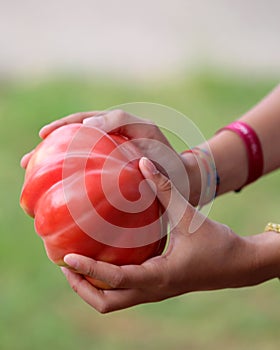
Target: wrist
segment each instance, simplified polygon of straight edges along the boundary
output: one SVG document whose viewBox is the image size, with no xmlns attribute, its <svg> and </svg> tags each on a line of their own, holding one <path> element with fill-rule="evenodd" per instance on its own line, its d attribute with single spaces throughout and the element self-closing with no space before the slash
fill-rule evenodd
<svg viewBox="0 0 280 350">
<path fill-rule="evenodd" d="M 280 234 L 273 231 L 270 231 L 249 237 L 248 240 L 250 240 L 255 252 L 255 274 L 258 279 L 258 283 L 260 283 L 280 276 Z"/>
<path fill-rule="evenodd" d="M 248 170 L 246 149 L 242 141 L 239 136 L 232 132 L 227 130 L 224 130 L 219 133 L 209 140 L 209 146 L 212 152 L 217 170 L 220 178 L 220 184 L 218 192 L 218 195 L 231 191 L 235 190 L 241 187 L 246 181 L 248 174 Z"/>
<path fill-rule="evenodd" d="M 180 156 L 185 167 L 186 171 L 188 175 L 189 187 L 190 187 L 189 198 L 187 198 L 191 205 L 196 206 L 198 205 L 201 193 L 201 178 L 200 171 L 195 155 L 190 152 L 186 152 L 188 153 L 181 154 Z"/>
<path fill-rule="evenodd" d="M 231 258 L 229 258 L 229 266 L 230 266 L 224 287 L 229 288 L 237 288 L 257 285 L 264 282 L 280 276 L 280 235 L 274 232 L 267 232 L 251 236 L 235 236 L 235 242 L 233 245 Z"/>
<path fill-rule="evenodd" d="M 223 130 L 211 138 L 208 142 L 206 149 L 210 148 L 219 177 L 219 185 L 216 195 L 218 195 L 241 188 L 246 181 L 248 174 L 248 169 L 246 149 L 240 137 L 232 132 L 227 130 Z M 191 152 L 187 152 L 180 155 L 188 175 L 190 188 L 190 196 L 189 201 L 192 205 L 197 206 L 199 202 L 201 194 L 202 185 L 201 170 L 199 166 L 195 155 Z M 198 146 L 198 148 L 204 148 L 204 144 Z"/>
</svg>

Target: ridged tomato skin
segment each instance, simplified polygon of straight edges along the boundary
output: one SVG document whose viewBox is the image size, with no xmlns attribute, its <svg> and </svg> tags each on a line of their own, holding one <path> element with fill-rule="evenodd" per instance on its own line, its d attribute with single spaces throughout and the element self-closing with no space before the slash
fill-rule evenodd
<svg viewBox="0 0 280 350">
<path fill-rule="evenodd" d="M 141 156 L 137 149 L 125 137 L 115 134 L 107 134 L 98 129 L 77 123 L 60 127 L 47 136 L 37 147 L 28 164 L 20 200 L 20 205 L 26 213 L 34 218 L 36 232 L 42 237 L 48 257 L 55 263 L 61 266 L 65 265 L 63 259 L 66 254 L 71 253 L 81 254 L 95 259 L 119 265 L 130 264 L 140 264 L 152 257 L 161 254 L 166 244 L 166 239 L 160 219 L 160 205 L 148 185 L 141 194 L 138 188 L 144 179 L 138 167 L 138 160 Z M 141 199 L 142 195 L 148 204 L 138 211 L 128 209 Z M 134 234 L 137 229 L 134 245 L 134 238 L 129 238 L 129 245 L 126 240 L 129 231 Z M 107 238 L 100 238 L 104 232 Z M 83 228 L 90 228 L 90 233 Z M 97 286 L 105 286 L 97 282 Z"/>
</svg>

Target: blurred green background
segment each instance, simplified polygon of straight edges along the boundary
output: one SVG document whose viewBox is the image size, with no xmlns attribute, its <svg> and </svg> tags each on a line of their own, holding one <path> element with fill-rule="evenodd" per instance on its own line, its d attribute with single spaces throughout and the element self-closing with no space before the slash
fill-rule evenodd
<svg viewBox="0 0 280 350">
<path fill-rule="evenodd" d="M 1 161 L 0 184 L 1 201 L 0 210 L 0 287 L 0 349 L 6 350 L 83 349 L 113 350 L 140 349 L 239 349 L 269 350 L 280 349 L 279 326 L 280 322 L 279 307 L 280 285 L 277 279 L 256 287 L 240 289 L 190 294 L 155 304 L 144 305 L 107 315 L 100 315 L 83 302 L 70 288 L 60 270 L 47 259 L 41 239 L 34 233 L 33 220 L 24 214 L 18 204 L 24 173 L 19 164 L 21 156 L 39 143 L 38 130 L 46 123 L 76 111 L 108 108 L 113 105 L 137 101 L 156 102 L 175 108 L 191 118 L 208 139 L 218 128 L 244 113 L 274 87 L 277 82 L 272 78 L 256 78 L 224 74 L 206 69 L 197 74 L 187 75 L 179 79 L 143 84 L 113 80 L 98 76 L 93 79 L 80 78 L 75 76 L 17 82 L 5 81 L 0 82 L 0 112 L 1 128 L 0 147 Z M 211 218 L 228 224 L 238 233 L 247 235 L 260 232 L 268 220 L 279 222 L 279 193 L 280 173 L 276 172 L 265 177 L 239 194 L 228 194 L 216 200 L 210 214 Z"/>
</svg>

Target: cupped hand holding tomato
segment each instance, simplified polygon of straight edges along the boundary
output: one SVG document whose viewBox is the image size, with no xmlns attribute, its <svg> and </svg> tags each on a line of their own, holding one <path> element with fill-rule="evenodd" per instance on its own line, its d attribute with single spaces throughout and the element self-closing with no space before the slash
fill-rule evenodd
<svg viewBox="0 0 280 350">
<path fill-rule="evenodd" d="M 190 234 L 189 226 L 197 212 L 182 196 L 169 179 L 155 169 L 154 165 L 148 159 L 142 158 L 140 162 L 140 168 L 144 176 L 155 184 L 157 195 L 163 206 L 167 211 L 171 227 L 170 240 L 167 250 L 163 255 L 154 257 L 139 265 L 131 265 L 118 266 L 98 261 L 74 254 L 70 254 L 65 257 L 65 261 L 71 266 L 73 270 L 62 268 L 72 289 L 86 302 L 102 314 L 130 307 L 139 304 L 159 301 L 193 291 L 214 290 L 218 289 L 248 286 L 260 283 L 269 277 L 256 259 L 256 249 L 262 239 L 265 246 L 262 251 L 273 244 L 271 239 L 273 235 L 263 234 L 250 237 L 240 237 L 227 226 L 206 218 L 196 232 Z M 114 287 L 110 290 L 99 290 L 83 278 L 84 273 Z M 180 221 L 178 220 L 178 208 L 184 208 L 184 213 Z M 274 268 L 274 276 L 278 270 Z"/>
<path fill-rule="evenodd" d="M 76 253 L 98 260 L 118 265 L 131 264 L 140 264 L 151 257 L 161 254 L 165 245 L 166 237 L 160 217 L 160 205 L 147 183 L 143 182 L 144 179 L 138 167 L 138 161 L 141 156 L 141 151 L 132 144 L 127 137 L 114 133 L 108 134 L 94 127 L 84 125 L 80 123 L 65 124 L 49 131 L 42 142 L 32 153 L 23 160 L 23 165 L 26 169 L 26 174 L 20 201 L 22 208 L 35 219 L 35 229 L 42 238 L 49 258 L 58 265 L 65 266 L 64 256 L 69 253 Z M 91 280 L 93 284 L 102 287 L 106 286 L 96 281 Z"/>
</svg>

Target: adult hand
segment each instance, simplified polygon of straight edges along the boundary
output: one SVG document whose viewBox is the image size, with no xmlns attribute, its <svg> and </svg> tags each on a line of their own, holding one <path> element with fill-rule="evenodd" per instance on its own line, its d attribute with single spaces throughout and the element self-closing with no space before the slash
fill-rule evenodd
<svg viewBox="0 0 280 350">
<path fill-rule="evenodd" d="M 155 143 L 149 143 L 148 140 L 154 140 L 158 141 L 158 147 L 164 145 L 171 149 L 173 148 L 160 130 L 153 122 L 139 118 L 122 110 L 113 110 L 111 111 L 97 111 L 83 112 L 72 114 L 51 123 L 43 127 L 39 132 L 40 137 L 43 139 L 47 137 L 50 133 L 59 127 L 73 123 L 83 123 L 86 125 L 90 125 L 111 133 L 118 133 L 132 140 L 137 140 L 137 147 L 142 151 L 143 155 L 148 156 L 151 152 L 155 153 Z M 21 167 L 26 168 L 29 161 L 33 153 L 33 150 L 21 158 Z"/>
<path fill-rule="evenodd" d="M 200 170 L 194 156 L 189 154 L 188 158 L 183 157 L 174 150 L 167 139 L 161 131 L 158 126 L 151 121 L 134 116 L 122 110 L 112 110 L 110 111 L 98 111 L 82 112 L 70 115 L 55 121 L 43 127 L 39 133 L 40 137 L 44 139 L 54 130 L 62 126 L 73 123 L 83 123 L 88 126 L 96 127 L 110 133 L 118 133 L 128 138 L 140 151 L 142 155 L 156 162 L 160 168 L 165 170 L 175 183 L 177 188 L 186 196 L 193 205 L 197 205 L 201 194 L 201 181 Z M 21 165 L 25 170 L 34 150 L 22 157 Z"/>
<path fill-rule="evenodd" d="M 141 265 L 134 265 L 118 266 L 95 260 L 75 254 L 66 255 L 64 259 L 66 264 L 74 270 L 62 268 L 71 286 L 78 295 L 99 312 L 104 313 L 126 308 L 138 304 L 158 301 L 193 291 L 211 290 L 232 287 L 238 287 L 252 285 L 260 282 L 261 277 L 251 273 L 255 267 L 255 253 L 254 246 L 249 239 L 237 236 L 229 227 L 206 218 L 202 218 L 203 224 L 193 233 L 189 233 L 189 226 L 195 214 L 202 215 L 195 210 L 182 196 L 170 181 L 156 169 L 152 162 L 145 158 L 140 158 L 139 167 L 144 177 L 154 182 L 158 199 L 166 209 L 171 227 L 170 240 L 168 248 L 165 254 L 148 260 Z M 104 282 L 113 288 L 109 290 L 97 289 L 85 279 L 85 275 Z M 180 210 L 183 216 L 178 217 Z"/>
</svg>

